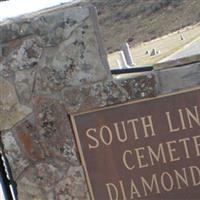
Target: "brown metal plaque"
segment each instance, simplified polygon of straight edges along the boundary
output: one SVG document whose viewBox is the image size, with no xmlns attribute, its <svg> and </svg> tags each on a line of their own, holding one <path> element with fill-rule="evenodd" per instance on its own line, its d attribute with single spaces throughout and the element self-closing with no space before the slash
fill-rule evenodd
<svg viewBox="0 0 200 200">
<path fill-rule="evenodd" d="M 120 200 L 143 199 L 153 200 L 156 199 L 167 199 L 171 200 L 178 199 L 200 199 L 200 88 L 188 91 L 159 97 L 120 105 L 78 114 L 71 116 L 76 139 L 84 168 L 92 200 Z"/>
</svg>

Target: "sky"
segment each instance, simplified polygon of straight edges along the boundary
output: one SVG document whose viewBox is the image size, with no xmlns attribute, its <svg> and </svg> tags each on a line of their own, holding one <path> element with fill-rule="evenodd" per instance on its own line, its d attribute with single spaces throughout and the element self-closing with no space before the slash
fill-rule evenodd
<svg viewBox="0 0 200 200">
<path fill-rule="evenodd" d="M 10 1 L 6 1 L 0 2 L 0 20 L 7 18 L 13 17 L 27 13 L 28 13 L 56 5 L 59 5 L 60 3 L 71 2 L 75 0 L 8 0 Z"/>
</svg>

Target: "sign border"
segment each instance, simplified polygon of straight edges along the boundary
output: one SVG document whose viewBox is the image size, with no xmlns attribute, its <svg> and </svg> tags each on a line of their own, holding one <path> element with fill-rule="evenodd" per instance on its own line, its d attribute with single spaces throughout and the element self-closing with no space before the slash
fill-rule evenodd
<svg viewBox="0 0 200 200">
<path fill-rule="evenodd" d="M 70 115 L 70 117 L 72 124 L 73 130 L 75 134 L 75 137 L 76 141 L 75 141 L 78 147 L 78 151 L 80 155 L 81 162 L 83 166 L 84 170 L 84 175 L 85 173 L 86 180 L 89 190 L 90 195 L 92 199 L 93 200 L 95 200 L 93 191 L 90 179 L 88 173 L 87 166 L 85 161 L 85 157 L 84 157 L 82 149 L 80 140 L 77 128 L 75 121 L 74 116 Z"/>
<path fill-rule="evenodd" d="M 75 120 L 75 117 L 78 116 L 91 113 L 114 108 L 118 108 L 119 107 L 142 102 L 150 101 L 163 98 L 165 97 L 172 96 L 179 94 L 183 94 L 189 92 L 195 91 L 196 90 L 200 90 L 200 86 L 195 87 L 183 90 L 165 94 L 156 96 L 154 97 L 141 99 L 139 100 L 133 100 L 123 103 L 115 105 L 113 105 L 96 109 L 91 109 L 91 110 L 78 113 L 71 113 L 70 115 L 70 119 L 72 124 L 72 128 L 75 136 L 75 141 L 78 147 L 78 152 L 80 155 L 81 162 L 83 167 L 86 180 L 89 190 L 90 195 L 92 199 L 93 200 L 95 200 L 93 191 L 92 186 L 88 172 L 87 167 L 85 160 L 84 154 L 83 153 L 79 136 L 78 131 Z"/>
</svg>

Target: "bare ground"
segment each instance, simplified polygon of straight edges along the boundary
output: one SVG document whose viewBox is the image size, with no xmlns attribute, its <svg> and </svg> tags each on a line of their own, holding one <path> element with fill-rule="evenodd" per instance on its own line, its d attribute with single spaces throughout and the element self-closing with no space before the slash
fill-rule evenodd
<svg viewBox="0 0 200 200">
<path fill-rule="evenodd" d="M 119 50 L 121 44 L 126 41 L 130 43 L 131 46 L 134 46 L 142 42 L 149 41 L 155 38 L 160 37 L 169 33 L 180 29 L 189 25 L 193 25 L 200 21 L 200 0 L 90 0 L 97 8 L 100 25 L 101 27 L 105 45 L 108 53 L 110 53 Z"/>
</svg>

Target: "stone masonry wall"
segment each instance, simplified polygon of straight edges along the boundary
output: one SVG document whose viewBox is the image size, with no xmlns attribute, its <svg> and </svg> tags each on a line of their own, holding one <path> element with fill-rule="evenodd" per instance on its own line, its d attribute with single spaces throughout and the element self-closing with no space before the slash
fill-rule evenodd
<svg viewBox="0 0 200 200">
<path fill-rule="evenodd" d="M 69 119 L 69 114 L 90 109 L 106 106 L 140 98 L 152 97 L 156 95 L 194 86 L 199 84 L 199 66 L 198 62 L 192 66 L 186 66 L 184 72 L 179 73 L 174 68 L 172 74 L 169 69 L 150 72 L 134 77 L 117 80 L 113 79 L 109 70 L 102 44 L 96 17 L 96 9 L 88 5 L 76 5 L 68 6 L 64 5 L 29 15 L 5 21 L 0 24 L 0 125 L 2 145 L 1 150 L 5 152 L 11 166 L 13 175 L 17 185 L 19 200 L 89 200 L 89 195 Z M 189 67 L 193 69 L 193 82 L 189 81 L 191 71 Z M 171 78 L 176 82 L 176 86 L 170 83 Z M 185 79 L 184 86 L 180 83 Z"/>
<path fill-rule="evenodd" d="M 68 116 L 69 113 L 107 105 L 122 102 L 127 99 L 127 95 L 126 91 L 114 82 L 108 69 L 105 54 L 103 50 L 96 19 L 96 12 L 94 8 L 88 5 L 82 6 L 63 6 L 26 16 L 5 21 L 0 24 L 0 46 L 1 50 L 0 59 L 0 130 L 2 131 L 1 138 L 3 144 L 3 148 L 9 160 L 16 183 L 20 200 L 43 200 L 89 199 L 82 168 L 78 156 L 73 135 Z"/>
</svg>

